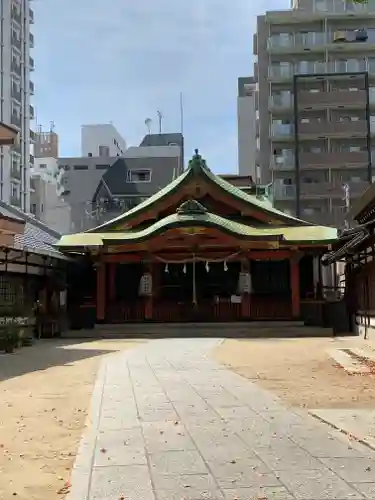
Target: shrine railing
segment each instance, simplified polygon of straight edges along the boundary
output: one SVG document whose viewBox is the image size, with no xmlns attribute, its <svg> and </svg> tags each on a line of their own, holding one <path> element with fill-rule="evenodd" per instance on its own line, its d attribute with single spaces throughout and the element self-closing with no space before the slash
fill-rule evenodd
<svg viewBox="0 0 375 500">
<path fill-rule="evenodd" d="M 286 297 L 279 298 L 253 295 L 246 303 L 245 308 L 241 302 L 234 303 L 229 300 L 222 300 L 218 302 L 214 300 L 202 300 L 195 306 L 190 302 L 176 302 L 170 299 L 154 298 L 152 308 L 152 316 L 151 320 L 157 322 L 229 322 L 243 320 L 279 320 L 290 319 L 292 315 L 291 302 L 290 298 Z M 141 322 L 146 320 L 146 299 L 141 298 L 135 301 L 116 303 L 107 306 L 106 321 L 110 323 Z"/>
</svg>

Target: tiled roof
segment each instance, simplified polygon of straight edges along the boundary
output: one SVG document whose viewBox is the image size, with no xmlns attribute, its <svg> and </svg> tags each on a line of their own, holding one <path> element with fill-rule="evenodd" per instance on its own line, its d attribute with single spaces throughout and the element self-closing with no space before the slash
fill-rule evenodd
<svg viewBox="0 0 375 500">
<path fill-rule="evenodd" d="M 102 246 L 106 244 L 147 241 L 150 237 L 164 233 L 168 230 L 177 227 L 192 227 L 190 226 L 217 228 L 229 234 L 234 235 L 242 239 L 273 239 L 283 241 L 287 243 L 322 243 L 327 244 L 337 239 L 337 230 L 329 227 L 317 226 L 268 227 L 255 227 L 230 220 L 210 212 L 198 202 L 193 199 L 182 204 L 175 214 L 170 215 L 160 220 L 148 227 L 139 231 L 96 233 L 83 233 L 63 236 L 58 245 L 61 249 L 66 248 L 93 246 Z"/>
<path fill-rule="evenodd" d="M 37 253 L 47 253 L 52 255 L 56 255 L 57 258 L 63 256 L 53 245 L 60 239 L 61 235 L 30 215 L 25 213 L 10 205 L 4 202 L 0 201 L 0 213 L 7 217 L 10 217 L 17 220 L 23 220 L 25 223 L 24 233 L 15 235 L 15 248 L 22 249 L 26 248 L 30 251 Z"/>
<path fill-rule="evenodd" d="M 193 177 L 201 178 L 209 183 L 218 187 L 224 192 L 236 199 L 241 201 L 259 210 L 273 218 L 281 220 L 292 225 L 310 225 L 309 223 L 280 211 L 273 207 L 269 200 L 260 199 L 255 195 L 248 194 L 241 188 L 233 185 L 222 178 L 216 175 L 207 167 L 206 163 L 197 152 L 189 164 L 189 168 L 183 172 L 180 176 L 165 187 L 159 191 L 131 209 L 117 217 L 95 228 L 89 230 L 86 232 L 100 232 L 102 229 L 112 227 L 120 222 L 125 224 L 128 220 L 162 200 L 165 199 L 179 189 Z"/>
</svg>

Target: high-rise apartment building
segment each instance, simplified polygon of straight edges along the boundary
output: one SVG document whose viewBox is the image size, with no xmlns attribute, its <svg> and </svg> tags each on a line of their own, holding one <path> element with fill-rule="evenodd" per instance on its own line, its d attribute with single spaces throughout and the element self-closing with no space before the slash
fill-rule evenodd
<svg viewBox="0 0 375 500">
<path fill-rule="evenodd" d="M 373 179 L 372 159 L 375 148 L 375 2 L 370 1 L 366 4 L 357 4 L 350 0 L 294 0 L 292 9 L 283 11 L 271 11 L 258 18 L 256 35 L 254 36 L 255 74 L 258 84 L 257 91 L 259 159 L 262 183 L 273 181 L 274 200 L 277 208 L 314 222 L 341 226 L 346 212 L 355 198 L 359 197 Z"/>
<path fill-rule="evenodd" d="M 240 77 L 238 80 L 237 117 L 238 123 L 238 173 L 242 176 L 251 176 L 255 182 L 256 176 L 256 83 L 254 77 Z"/>
<path fill-rule="evenodd" d="M 34 21 L 34 15 L 30 5 L 30 0 L 0 0 L 0 121 L 16 127 L 19 132 L 17 144 L 11 147 L 0 147 L 0 199 L 16 206 L 25 211 L 29 211 L 30 205 L 30 168 L 33 158 L 30 154 L 30 143 L 33 138 L 33 134 L 30 130 L 30 122 L 34 117 L 34 110 L 30 103 L 30 97 L 34 92 L 34 86 L 30 79 L 30 74 L 34 69 L 34 60 L 29 56 L 34 44 L 34 39 L 29 27 Z"/>
</svg>

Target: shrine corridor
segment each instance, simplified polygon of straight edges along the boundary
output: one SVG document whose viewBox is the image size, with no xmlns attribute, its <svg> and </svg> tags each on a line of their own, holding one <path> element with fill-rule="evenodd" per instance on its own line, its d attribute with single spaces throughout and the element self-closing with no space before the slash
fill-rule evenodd
<svg viewBox="0 0 375 500">
<path fill-rule="evenodd" d="M 117 500 L 121 498 L 149 500 L 191 500 L 201 498 L 220 499 L 319 500 L 375 498 L 375 452 L 345 438 L 301 411 L 294 412 L 284 407 L 281 401 L 256 384 L 244 379 L 211 360 L 209 354 L 219 341 L 210 339 L 153 340 L 130 351 L 113 354 L 103 360 L 93 394 L 90 423 L 82 439 L 72 478 L 72 490 L 67 500 Z"/>
</svg>

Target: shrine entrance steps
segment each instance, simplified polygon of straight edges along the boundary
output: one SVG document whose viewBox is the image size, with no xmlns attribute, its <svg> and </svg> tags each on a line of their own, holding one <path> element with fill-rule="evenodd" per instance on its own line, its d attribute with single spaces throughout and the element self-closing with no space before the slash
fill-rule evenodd
<svg viewBox="0 0 375 500">
<path fill-rule="evenodd" d="M 190 338 L 194 337 L 217 338 L 281 338 L 326 337 L 334 336 L 331 328 L 305 326 L 302 321 L 255 321 L 253 322 L 215 323 L 133 323 L 96 325 L 93 329 L 70 330 L 63 334 L 63 338 L 90 338 L 99 339 L 103 338 L 107 339 L 140 338 Z"/>
</svg>

